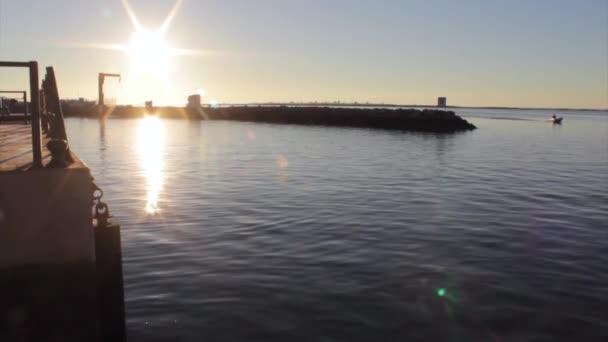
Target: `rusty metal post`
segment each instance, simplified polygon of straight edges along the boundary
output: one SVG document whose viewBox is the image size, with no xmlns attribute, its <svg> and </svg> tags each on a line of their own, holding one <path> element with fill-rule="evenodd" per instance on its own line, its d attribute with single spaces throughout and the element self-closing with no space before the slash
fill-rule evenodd
<svg viewBox="0 0 608 342">
<path fill-rule="evenodd" d="M 38 65 L 37 61 L 30 61 L 29 64 L 30 86 L 31 108 L 32 143 L 33 159 L 33 167 L 42 167 L 42 148 L 41 131 L 40 112 L 39 91 L 38 84 L 39 82 Z"/>
</svg>

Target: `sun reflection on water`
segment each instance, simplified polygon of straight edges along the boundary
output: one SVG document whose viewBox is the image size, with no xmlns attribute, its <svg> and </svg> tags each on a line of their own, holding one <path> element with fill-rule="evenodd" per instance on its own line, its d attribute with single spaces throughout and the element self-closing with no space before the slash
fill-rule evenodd
<svg viewBox="0 0 608 342">
<path fill-rule="evenodd" d="M 158 201 L 164 178 L 163 171 L 164 131 L 164 125 L 158 117 L 151 116 L 147 116 L 138 123 L 137 142 L 137 149 L 144 175 L 146 179 L 146 188 L 147 194 L 146 199 L 145 212 L 149 214 L 156 214 L 159 210 Z"/>
</svg>

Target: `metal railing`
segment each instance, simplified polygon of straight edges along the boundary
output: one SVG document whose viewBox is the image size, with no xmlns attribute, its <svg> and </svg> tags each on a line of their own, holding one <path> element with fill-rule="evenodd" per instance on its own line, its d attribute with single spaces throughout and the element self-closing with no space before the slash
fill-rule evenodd
<svg viewBox="0 0 608 342">
<path fill-rule="evenodd" d="M 42 147 L 41 130 L 40 113 L 39 92 L 38 64 L 36 61 L 22 62 L 14 62 L 0 61 L 0 67 L 11 67 L 28 68 L 29 71 L 31 102 L 32 142 L 33 160 L 33 167 L 43 167 L 42 160 Z"/>
<path fill-rule="evenodd" d="M 0 94 L 20 94 L 22 95 L 23 103 L 23 107 L 24 119 L 26 125 L 28 121 L 28 110 L 27 95 L 27 91 L 19 90 L 0 90 Z M 7 118 L 0 114 L 0 118 L 5 119 Z M 0 107 L 2 107 L 2 103 L 0 103 Z M 9 108 L 10 110 L 10 105 Z"/>
<path fill-rule="evenodd" d="M 50 140 L 47 144 L 47 148 L 51 153 L 51 160 L 46 167 L 65 167 L 74 161 L 70 151 L 65 127 L 64 118 L 55 75 L 53 67 L 47 67 L 45 77 L 42 83 L 42 89 L 39 88 L 39 74 L 37 61 L 22 62 L 0 61 L 0 67 L 8 67 L 29 68 L 29 73 L 30 89 L 32 140 L 33 164 L 34 169 L 43 167 L 42 158 L 42 133 L 43 131 Z M 25 108 L 27 108 L 27 101 L 24 98 Z M 26 120 L 27 118 L 27 109 L 26 110 Z"/>
</svg>

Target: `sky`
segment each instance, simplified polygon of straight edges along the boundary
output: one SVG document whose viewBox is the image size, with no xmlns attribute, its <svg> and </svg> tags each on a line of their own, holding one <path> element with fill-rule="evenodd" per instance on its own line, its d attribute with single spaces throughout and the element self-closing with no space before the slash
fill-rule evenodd
<svg viewBox="0 0 608 342">
<path fill-rule="evenodd" d="M 153 100 L 155 104 L 183 105 L 188 95 L 200 92 L 204 102 L 234 103 L 334 101 L 434 105 L 438 96 L 447 96 L 449 105 L 608 109 L 608 0 L 425 0 L 257 0 L 182 0 L 164 35 L 164 44 L 155 39 L 134 40 L 135 31 L 156 32 L 176 4 L 176 0 L 128 0 L 141 26 L 138 30 L 130 18 L 121 0 L 0 0 L 0 60 L 38 60 L 41 66 L 55 66 L 61 98 L 97 99 L 97 72 L 121 73 L 121 80 L 107 80 L 106 96 L 122 103 L 142 104 L 146 100 Z M 0 72 L 0 90 L 28 89 L 27 71 L 2 68 Z"/>
</svg>

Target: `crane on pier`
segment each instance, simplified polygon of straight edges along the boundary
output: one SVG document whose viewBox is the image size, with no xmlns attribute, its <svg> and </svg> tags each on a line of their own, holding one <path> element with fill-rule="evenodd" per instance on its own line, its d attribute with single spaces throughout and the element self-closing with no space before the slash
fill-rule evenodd
<svg viewBox="0 0 608 342">
<path fill-rule="evenodd" d="M 118 77 L 120 83 L 121 78 L 121 74 L 109 73 L 99 73 L 98 80 L 98 92 L 99 98 L 98 103 L 100 107 L 103 107 L 105 103 L 104 102 L 104 96 L 103 87 L 105 79 L 105 77 Z"/>
</svg>

